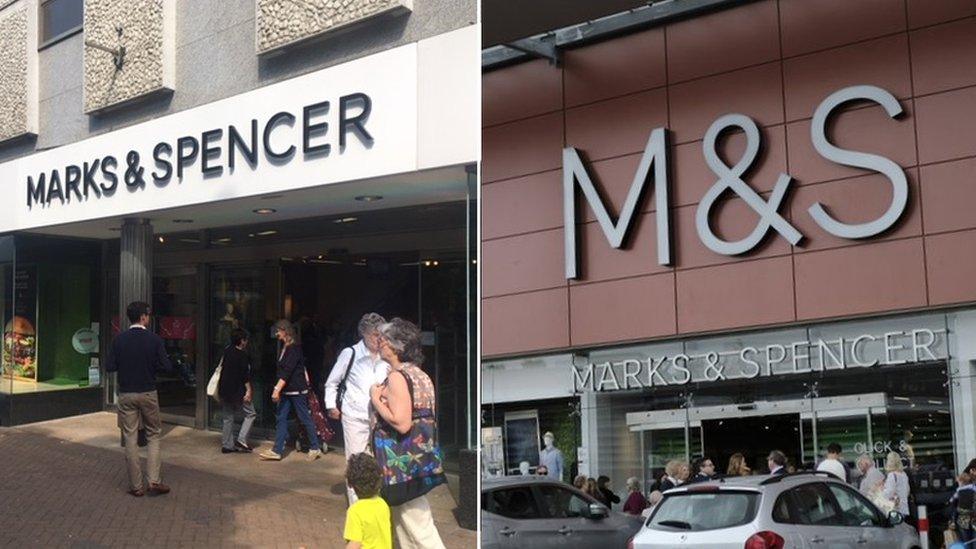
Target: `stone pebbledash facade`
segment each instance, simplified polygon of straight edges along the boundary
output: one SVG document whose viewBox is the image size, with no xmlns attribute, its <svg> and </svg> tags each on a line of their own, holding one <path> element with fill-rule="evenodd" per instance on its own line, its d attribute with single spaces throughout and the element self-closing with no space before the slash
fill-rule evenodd
<svg viewBox="0 0 976 549">
<path fill-rule="evenodd" d="M 381 14 L 408 11 L 412 10 L 412 0 L 256 0 L 256 49 L 259 54 L 267 53 L 296 42 L 322 34 Z"/>
<path fill-rule="evenodd" d="M 125 47 L 122 69 L 117 68 L 112 54 L 89 46 L 84 47 L 84 113 L 92 113 L 160 90 L 175 89 L 175 0 L 86 0 L 84 17 L 85 39 L 110 48 Z"/>
<path fill-rule="evenodd" d="M 0 141 L 37 133 L 37 25 L 36 10 L 32 2 L 22 1 L 15 5 L 10 2 L 0 2 L 0 66 Z"/>
</svg>

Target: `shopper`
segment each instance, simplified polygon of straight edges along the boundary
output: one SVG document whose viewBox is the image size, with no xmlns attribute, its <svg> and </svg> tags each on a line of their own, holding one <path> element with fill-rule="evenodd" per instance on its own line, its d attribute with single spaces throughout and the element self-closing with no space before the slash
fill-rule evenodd
<svg viewBox="0 0 976 549">
<path fill-rule="evenodd" d="M 383 471 L 384 483 L 382 494 L 390 505 L 398 544 L 401 549 L 438 549 L 444 547 L 432 517 L 430 506 L 425 494 L 434 487 L 446 482 L 442 464 L 442 455 L 436 443 L 435 388 L 430 378 L 420 367 L 424 359 L 419 327 L 410 322 L 397 318 L 379 327 L 380 354 L 392 369 L 385 383 L 374 385 L 369 392 L 372 405 L 377 415 L 373 438 L 373 452 Z"/>
<path fill-rule="evenodd" d="M 231 331 L 229 346 L 223 351 L 220 363 L 221 372 L 218 384 L 218 395 L 222 409 L 222 453 L 245 452 L 250 453 L 252 449 L 247 442 L 249 433 L 257 415 L 252 402 L 251 367 L 250 358 L 246 350 L 248 343 L 247 333 L 243 329 L 235 328 Z M 232 436 L 235 416 L 240 410 L 244 416 L 237 439 Z"/>
<path fill-rule="evenodd" d="M 612 490 L 609 476 L 600 475 L 597 480 L 597 489 L 602 497 L 601 499 L 608 508 L 611 509 L 613 504 L 619 504 L 621 500 Z"/>
<path fill-rule="evenodd" d="M 584 493 L 585 493 L 599 502 L 603 503 L 603 496 L 600 492 L 596 480 L 592 478 L 587 478 L 584 485 L 582 489 Z"/>
<path fill-rule="evenodd" d="M 786 467 L 787 461 L 785 454 L 778 450 L 772 450 L 767 459 L 767 464 L 771 475 L 781 475 L 787 473 Z"/>
<path fill-rule="evenodd" d="M 641 512 L 641 516 L 645 518 L 649 517 L 650 515 L 663 498 L 663 494 L 658 490 L 654 490 L 649 494 L 648 499 L 648 507 Z"/>
<path fill-rule="evenodd" d="M 883 494 L 885 499 L 893 503 L 893 509 L 897 511 L 907 518 L 909 514 L 909 501 L 910 489 L 909 480 L 905 472 L 900 455 L 895 452 L 888 452 L 886 460 L 886 470 L 887 474 L 884 484 Z"/>
<path fill-rule="evenodd" d="M 579 490 L 583 491 L 586 483 L 587 477 L 581 474 L 576 476 L 573 482 L 573 486 Z"/>
<path fill-rule="evenodd" d="M 837 443 L 832 441 L 827 447 L 827 451 L 826 458 L 820 462 L 817 467 L 817 471 L 825 471 L 833 475 L 840 480 L 848 483 L 847 473 L 846 469 L 841 460 L 842 447 Z"/>
<path fill-rule="evenodd" d="M 343 536 L 347 543 L 346 549 L 392 549 L 391 514 L 389 506 L 379 495 L 382 484 L 382 474 L 373 456 L 366 453 L 353 454 L 347 461 L 346 485 L 352 487 L 357 495 L 357 501 L 351 505 L 347 511 Z"/>
<path fill-rule="evenodd" d="M 643 510 L 647 507 L 648 503 L 641 492 L 641 488 L 640 481 L 635 477 L 629 477 L 626 482 L 626 485 L 629 493 L 628 497 L 623 506 L 623 512 L 632 515 L 639 516 Z"/>
<path fill-rule="evenodd" d="M 974 505 L 976 497 L 976 487 L 973 476 L 964 472 L 958 476 L 958 487 L 949 503 L 952 521 L 960 541 L 964 543 L 972 541 L 976 536 L 973 521 Z"/>
<path fill-rule="evenodd" d="M 747 476 L 751 475 L 752 471 L 747 465 L 744 455 L 740 453 L 735 453 L 730 456 L 729 463 L 727 469 L 727 476 L 733 477 L 740 476 Z"/>
<path fill-rule="evenodd" d="M 536 470 L 536 475 L 538 476 L 542 476 L 547 477 L 548 475 L 548 470 L 546 466 L 544 465 L 539 465 Z"/>
<path fill-rule="evenodd" d="M 856 465 L 862 476 L 859 485 L 859 492 L 869 499 L 874 500 L 877 492 L 883 490 L 885 478 L 884 474 L 875 467 L 875 463 L 869 454 L 865 453 L 858 457 Z"/>
<path fill-rule="evenodd" d="M 281 461 L 288 433 L 288 417 L 293 408 L 300 422 L 304 427 L 310 443 L 307 459 L 312 461 L 321 457 L 320 442 L 310 413 L 307 396 L 308 387 L 301 348 L 298 344 L 295 329 L 291 322 L 281 319 L 275 325 L 275 335 L 283 346 L 279 354 L 276 374 L 277 380 L 272 393 L 272 401 L 277 403 L 276 436 L 273 449 L 262 452 L 259 456 L 262 460 Z"/>
<path fill-rule="evenodd" d="M 389 371 L 389 366 L 379 355 L 379 328 L 386 322 L 383 317 L 375 313 L 364 314 L 358 324 L 358 332 L 361 338 L 356 344 L 343 350 L 339 355 L 329 375 L 325 385 L 325 406 L 329 417 L 337 420 L 341 419 L 345 455 L 347 459 L 354 454 L 366 451 L 369 444 L 370 422 L 370 388 L 385 381 Z M 347 496 L 350 504 L 356 501 L 355 491 L 347 485 Z"/>
<path fill-rule="evenodd" d="M 658 490 L 663 493 L 683 483 L 683 481 L 680 477 L 683 469 L 687 467 L 681 460 L 671 460 L 665 464 L 665 473 L 659 483 Z"/>
<path fill-rule="evenodd" d="M 138 447 L 138 433 L 140 421 L 146 430 L 148 491 L 152 495 L 167 494 L 171 489 L 160 481 L 161 464 L 160 441 L 161 425 L 158 396 L 155 384 L 157 371 L 161 369 L 169 371 L 173 370 L 161 338 L 147 329 L 150 323 L 151 308 L 147 303 L 137 301 L 129 304 L 126 309 L 126 315 L 131 325 L 128 330 L 119 334 L 112 342 L 106 365 L 106 372 L 117 372 L 118 395 L 117 406 L 125 444 L 125 457 L 129 478 L 129 494 L 139 498 L 145 494 Z"/>
<path fill-rule="evenodd" d="M 701 482 L 711 480 L 715 475 L 715 467 L 713 462 L 709 457 L 703 457 L 696 459 L 693 464 L 694 473 L 689 481 L 690 482 Z"/>
</svg>

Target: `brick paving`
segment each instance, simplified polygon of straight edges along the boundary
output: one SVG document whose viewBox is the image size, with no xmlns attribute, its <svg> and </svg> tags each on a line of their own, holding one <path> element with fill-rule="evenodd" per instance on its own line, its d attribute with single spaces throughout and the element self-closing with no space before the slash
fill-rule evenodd
<svg viewBox="0 0 976 549">
<path fill-rule="evenodd" d="M 170 426 L 163 438 L 163 479 L 174 491 L 166 496 L 135 498 L 126 494 L 127 484 L 124 463 L 112 414 L 94 414 L 31 426 L 0 429 L 0 547 L 60 547 L 83 548 L 124 547 L 343 547 L 342 531 L 345 509 L 341 472 L 342 457 L 336 453 L 309 464 L 300 453 L 288 455 L 282 463 L 262 463 L 253 456 L 239 454 L 221 455 L 217 434 Z M 441 535 L 449 548 L 476 547 L 476 533 L 458 528 L 449 512 L 454 503 L 446 488 L 430 496 Z"/>
</svg>

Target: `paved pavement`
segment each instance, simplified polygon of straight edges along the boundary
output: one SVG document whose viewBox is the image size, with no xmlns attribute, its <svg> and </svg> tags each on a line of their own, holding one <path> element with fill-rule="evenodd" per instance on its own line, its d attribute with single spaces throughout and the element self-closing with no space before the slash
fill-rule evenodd
<svg viewBox="0 0 976 549">
<path fill-rule="evenodd" d="M 105 412 L 11 428 L 0 428 L 0 547 L 61 547 L 84 548 L 121 547 L 343 547 L 342 530 L 345 511 L 343 455 L 334 451 L 315 462 L 306 462 L 303 454 L 291 453 L 278 463 L 259 461 L 255 455 L 219 453 L 219 434 L 166 425 L 162 442 L 163 465 L 162 478 L 174 491 L 166 496 L 134 498 L 126 494 L 127 482 L 115 415 Z M 476 547 L 477 533 L 459 528 L 453 516 L 454 500 L 446 487 L 440 487 L 429 495 L 441 536 L 449 549 Z"/>
</svg>

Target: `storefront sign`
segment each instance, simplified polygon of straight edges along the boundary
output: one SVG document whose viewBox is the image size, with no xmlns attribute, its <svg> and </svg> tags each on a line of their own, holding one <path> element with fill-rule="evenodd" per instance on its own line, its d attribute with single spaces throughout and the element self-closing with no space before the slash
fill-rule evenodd
<svg viewBox="0 0 976 549">
<path fill-rule="evenodd" d="M 754 120 L 742 114 L 727 114 L 717 119 L 706 132 L 703 142 L 703 153 L 707 164 L 717 179 L 699 202 L 696 213 L 696 227 L 699 238 L 713 252 L 724 255 L 739 255 L 753 250 L 772 229 L 795 247 L 804 236 L 780 213 L 792 181 L 790 174 L 780 174 L 768 199 L 764 199 L 743 178 L 758 157 L 761 144 L 760 132 Z M 663 127 L 652 130 L 622 209 L 614 223 L 576 149 L 568 146 L 563 152 L 563 174 L 565 273 L 567 280 L 578 277 L 576 188 L 578 184 L 610 245 L 615 249 L 622 246 L 633 223 L 645 186 L 654 185 L 658 264 L 671 265 L 671 238 L 667 133 Z M 908 197 L 908 183 L 903 169 L 890 159 L 870 153 L 841 149 L 827 140 L 826 127 L 830 115 L 841 105 L 854 101 L 869 101 L 882 106 L 892 119 L 904 111 L 892 93 L 875 86 L 860 85 L 842 89 L 828 96 L 815 110 L 811 125 L 811 136 L 814 147 L 821 156 L 832 162 L 883 174 L 892 185 L 892 199 L 885 212 L 873 221 L 860 224 L 847 224 L 832 217 L 823 204 L 815 203 L 808 209 L 809 216 L 825 231 L 840 238 L 861 239 L 878 235 L 893 226 L 905 211 Z M 710 218 L 713 207 L 728 190 L 744 200 L 757 216 L 756 226 L 749 235 L 739 240 L 725 240 L 713 231 Z M 728 166 L 718 153 L 718 138 L 729 130 L 742 130 L 746 136 L 746 151 L 733 166 Z M 654 169 L 653 184 L 649 177 L 652 165 Z"/>
<path fill-rule="evenodd" d="M 366 126 L 372 110 L 372 99 L 367 93 L 355 92 L 332 99 L 322 98 L 295 111 L 281 110 L 261 120 L 240 115 L 225 127 L 211 127 L 197 134 L 184 134 L 157 142 L 149 149 L 121 149 L 61 166 L 47 167 L 38 173 L 28 174 L 25 183 L 27 209 L 50 206 L 54 201 L 62 205 L 111 198 L 120 189 L 120 178 L 126 189 L 133 192 L 145 190 L 150 184 L 159 187 L 183 182 L 186 171 L 194 170 L 203 178 L 220 177 L 225 171 L 233 172 L 240 163 L 255 169 L 262 163 L 278 164 L 344 153 L 351 139 L 357 139 L 363 148 L 371 148 L 375 140 Z"/>
<path fill-rule="evenodd" d="M 691 383 L 713 382 L 857 368 L 867 368 L 947 359 L 943 331 L 928 329 L 916 329 L 908 331 L 893 331 L 880 334 L 864 334 L 849 338 L 795 341 L 789 344 L 776 343 L 763 346 L 745 346 L 738 350 L 637 358 L 614 362 L 594 363 L 572 368 L 574 393 L 589 391 L 603 392 L 665 386 L 679 386 Z"/>
<path fill-rule="evenodd" d="M 419 142 L 418 45 L 410 44 L 286 80 L 0 164 L 0 178 L 12 199 L 0 204 L 0 231 L 18 230 L 102 218 L 114 218 L 147 212 L 417 171 Z"/>
</svg>

